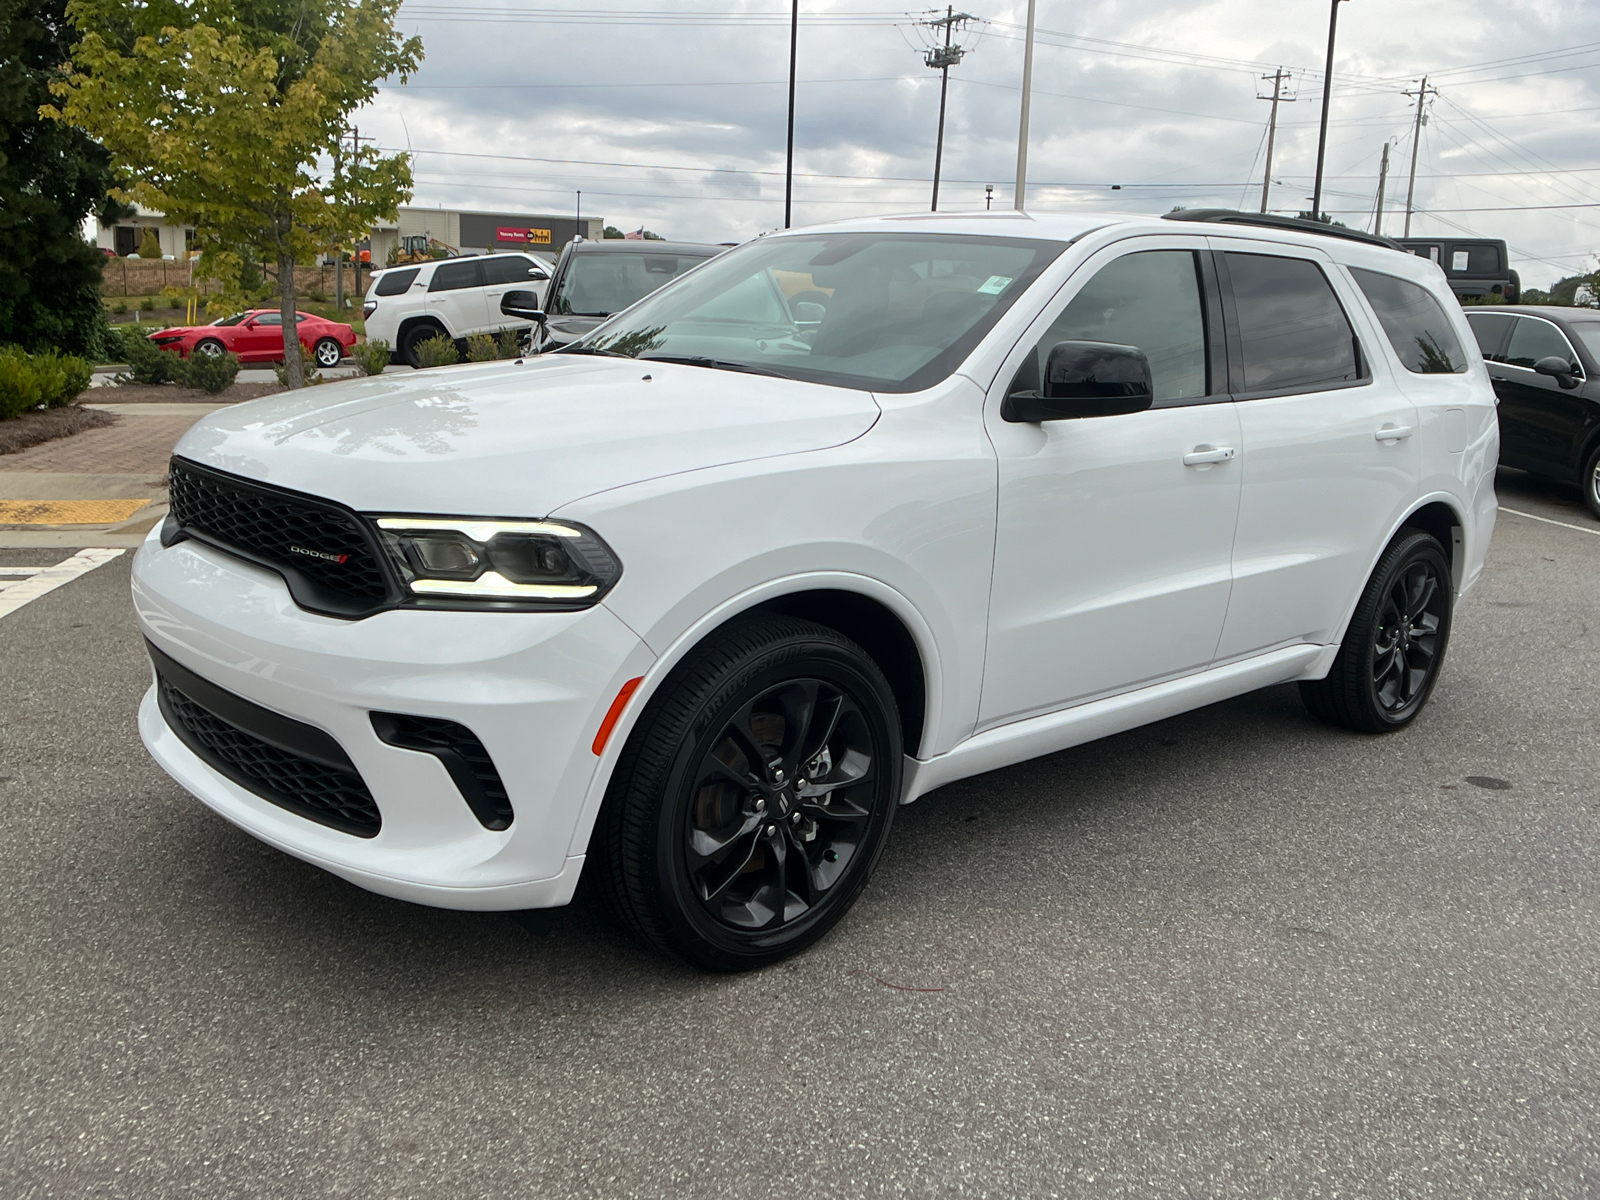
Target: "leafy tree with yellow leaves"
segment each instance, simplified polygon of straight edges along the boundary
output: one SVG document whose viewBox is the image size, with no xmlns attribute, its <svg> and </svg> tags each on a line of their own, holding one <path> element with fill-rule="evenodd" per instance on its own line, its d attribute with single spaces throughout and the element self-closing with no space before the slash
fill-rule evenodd
<svg viewBox="0 0 1600 1200">
<path fill-rule="evenodd" d="M 120 174 L 134 182 L 120 195 L 195 227 L 201 268 L 223 283 L 222 303 L 237 301 L 243 264 L 239 247 L 258 247 L 276 262 L 284 330 L 295 329 L 294 267 L 337 245 L 350 243 L 411 197 L 412 176 L 407 155 L 382 156 L 369 147 L 342 144 L 350 114 L 373 98 L 380 80 L 412 73 L 423 58 L 420 38 L 402 39 L 393 26 L 399 0 L 70 0 L 66 14 L 80 33 L 67 77 L 51 85 L 58 102 L 41 113 L 83 129 L 109 149 Z M 287 337 L 284 349 L 288 385 L 301 387 L 306 379 L 299 339 Z"/>
</svg>

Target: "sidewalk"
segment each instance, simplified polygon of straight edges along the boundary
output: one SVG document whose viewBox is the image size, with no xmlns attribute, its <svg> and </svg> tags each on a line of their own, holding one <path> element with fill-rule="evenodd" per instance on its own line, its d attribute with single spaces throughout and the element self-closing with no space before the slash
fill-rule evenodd
<svg viewBox="0 0 1600 1200">
<path fill-rule="evenodd" d="M 118 423 L 0 457 L 0 547 L 73 546 L 136 547 L 148 531 L 162 521 L 168 512 L 165 482 L 168 460 L 175 444 L 194 422 L 224 406 L 199 403 L 91 404 L 121 417 Z"/>
</svg>

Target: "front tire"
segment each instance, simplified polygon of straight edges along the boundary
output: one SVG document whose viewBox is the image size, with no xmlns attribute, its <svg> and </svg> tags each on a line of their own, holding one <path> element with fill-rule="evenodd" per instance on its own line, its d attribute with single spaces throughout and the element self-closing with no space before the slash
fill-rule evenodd
<svg viewBox="0 0 1600 1200">
<path fill-rule="evenodd" d="M 318 341 L 314 348 L 313 355 L 318 366 L 324 368 L 337 367 L 343 358 L 343 349 L 339 342 L 332 338 L 325 338 Z"/>
<path fill-rule="evenodd" d="M 1585 463 L 1580 479 L 1580 485 L 1587 508 L 1594 517 L 1600 520 L 1600 446 L 1597 446 Z"/>
<path fill-rule="evenodd" d="M 212 358 L 219 357 L 226 353 L 226 348 L 220 340 L 213 338 L 204 338 L 197 343 L 191 353 Z"/>
<path fill-rule="evenodd" d="M 1433 536 L 1420 530 L 1404 529 L 1383 554 L 1360 599 L 1333 666 L 1325 680 L 1299 683 L 1302 699 L 1308 710 L 1321 721 L 1363 733 L 1395 732 L 1411 723 L 1426 705 L 1443 662 L 1451 625 L 1453 597 L 1449 564 L 1442 546 Z"/>
<path fill-rule="evenodd" d="M 855 902 L 882 854 L 900 790 L 902 746 L 894 696 L 878 665 L 855 642 L 826 627 L 787 617 L 756 617 L 728 627 L 681 665 L 647 706 L 619 761 L 595 834 L 595 863 L 609 904 L 643 941 L 703 968 L 732 972 L 763 966 L 797 952 L 823 936 Z"/>
</svg>

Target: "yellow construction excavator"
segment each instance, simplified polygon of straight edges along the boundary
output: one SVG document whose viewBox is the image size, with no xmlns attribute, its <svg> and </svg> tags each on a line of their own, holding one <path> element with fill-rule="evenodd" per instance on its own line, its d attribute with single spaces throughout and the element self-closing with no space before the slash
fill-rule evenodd
<svg viewBox="0 0 1600 1200">
<path fill-rule="evenodd" d="M 428 235 L 406 236 L 400 240 L 399 252 L 394 265 L 401 265 L 425 262 L 438 259 L 459 257 L 459 249 Z"/>
</svg>

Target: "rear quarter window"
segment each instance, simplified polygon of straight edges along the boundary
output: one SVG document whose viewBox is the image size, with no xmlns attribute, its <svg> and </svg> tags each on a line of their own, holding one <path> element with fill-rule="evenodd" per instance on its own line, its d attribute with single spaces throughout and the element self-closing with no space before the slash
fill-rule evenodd
<svg viewBox="0 0 1600 1200">
<path fill-rule="evenodd" d="M 374 289 L 374 294 L 380 296 L 391 296 L 401 294 L 407 291 L 418 276 L 420 268 L 414 267 L 395 271 L 387 271 L 380 275 Z"/>
<path fill-rule="evenodd" d="M 1407 370 L 1419 374 L 1449 374 L 1466 372 L 1467 357 L 1441 305 L 1426 289 L 1412 282 L 1374 271 L 1352 268 L 1351 272 L 1375 312 L 1388 339 Z"/>
<path fill-rule="evenodd" d="M 1352 328 L 1328 280 L 1316 263 L 1304 259 L 1228 251 L 1224 256 L 1230 278 L 1243 361 L 1243 391 L 1247 394 L 1284 394 L 1322 390 L 1355 384 L 1364 378 Z"/>
</svg>

